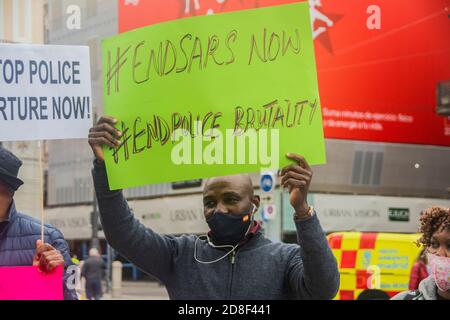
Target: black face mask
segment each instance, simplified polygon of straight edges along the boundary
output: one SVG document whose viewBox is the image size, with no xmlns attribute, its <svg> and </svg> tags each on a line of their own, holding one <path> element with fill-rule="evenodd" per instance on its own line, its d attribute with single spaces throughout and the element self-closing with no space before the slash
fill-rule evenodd
<svg viewBox="0 0 450 320">
<path fill-rule="evenodd" d="M 206 220 L 211 230 L 212 238 L 214 244 L 219 245 L 235 245 L 241 241 L 244 237 L 249 229 L 250 225 L 253 220 L 251 215 L 256 211 L 256 207 L 253 203 L 253 208 L 254 208 L 251 212 L 247 212 L 240 215 L 232 215 L 217 211 L 213 213 L 213 214 L 210 218 Z"/>
</svg>

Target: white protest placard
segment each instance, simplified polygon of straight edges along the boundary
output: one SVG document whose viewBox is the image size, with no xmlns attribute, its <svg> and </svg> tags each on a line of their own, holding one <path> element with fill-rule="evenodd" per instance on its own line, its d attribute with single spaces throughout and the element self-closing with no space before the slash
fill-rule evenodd
<svg viewBox="0 0 450 320">
<path fill-rule="evenodd" d="M 36 45 L 14 44 L 0 44 L 0 141 L 63 139 L 87 138 L 93 115 L 91 93 L 89 48 L 84 46 Z"/>
</svg>

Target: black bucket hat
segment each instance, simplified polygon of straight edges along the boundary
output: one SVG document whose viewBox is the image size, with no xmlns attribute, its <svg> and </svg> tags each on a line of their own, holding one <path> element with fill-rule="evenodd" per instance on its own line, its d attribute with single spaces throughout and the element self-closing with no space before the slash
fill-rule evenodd
<svg viewBox="0 0 450 320">
<path fill-rule="evenodd" d="M 14 154 L 2 147 L 0 147 L 0 181 L 11 187 L 15 192 L 24 182 L 17 177 L 18 175 L 19 169 L 22 165 L 22 161 L 15 156 Z"/>
</svg>

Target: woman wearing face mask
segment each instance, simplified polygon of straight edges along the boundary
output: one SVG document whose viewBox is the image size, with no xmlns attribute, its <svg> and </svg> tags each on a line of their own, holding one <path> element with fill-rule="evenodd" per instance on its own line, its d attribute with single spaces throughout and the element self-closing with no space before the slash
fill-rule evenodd
<svg viewBox="0 0 450 320">
<path fill-rule="evenodd" d="M 421 224 L 420 231 L 422 235 L 418 242 L 425 246 L 429 269 L 431 273 L 429 277 L 421 281 L 417 290 L 406 291 L 399 294 L 392 298 L 394 300 L 450 300 L 450 208 L 435 206 L 422 212 L 420 220 Z"/>
</svg>

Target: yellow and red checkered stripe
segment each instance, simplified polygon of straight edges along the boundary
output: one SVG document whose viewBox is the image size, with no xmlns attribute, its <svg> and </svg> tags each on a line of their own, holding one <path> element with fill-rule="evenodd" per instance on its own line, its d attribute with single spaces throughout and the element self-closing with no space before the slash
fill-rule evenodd
<svg viewBox="0 0 450 320">
<path fill-rule="evenodd" d="M 368 289 L 367 282 L 372 273 L 364 269 L 359 269 L 360 265 L 358 265 L 358 254 L 360 254 L 365 250 L 375 250 L 378 233 L 369 233 L 351 232 L 345 235 L 341 233 L 331 235 L 328 240 L 331 248 L 339 264 L 339 269 L 341 273 L 341 285 L 338 294 L 334 299 L 347 300 L 353 300 L 357 298 L 361 292 Z M 389 291 L 383 290 L 391 297 L 402 291 Z"/>
</svg>

